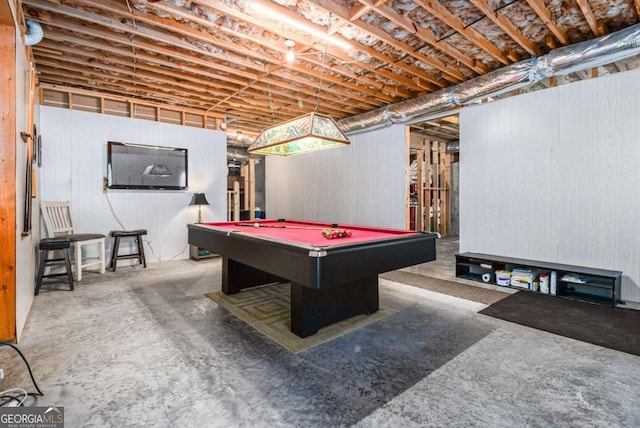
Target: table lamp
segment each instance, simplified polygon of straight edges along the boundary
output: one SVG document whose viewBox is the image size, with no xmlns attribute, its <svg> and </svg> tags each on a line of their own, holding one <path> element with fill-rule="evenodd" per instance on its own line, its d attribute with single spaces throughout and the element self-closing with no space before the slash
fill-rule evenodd
<svg viewBox="0 0 640 428">
<path fill-rule="evenodd" d="M 203 223 L 201 215 L 201 206 L 204 205 L 209 205 L 209 204 L 204 193 L 194 193 L 191 201 L 189 205 L 198 205 L 198 217 L 196 223 L 198 224 Z"/>
</svg>

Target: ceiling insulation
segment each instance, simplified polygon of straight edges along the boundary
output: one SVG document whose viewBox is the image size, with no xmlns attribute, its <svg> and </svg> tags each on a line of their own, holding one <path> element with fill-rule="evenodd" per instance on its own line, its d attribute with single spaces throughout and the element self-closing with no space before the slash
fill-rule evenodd
<svg viewBox="0 0 640 428">
<path fill-rule="evenodd" d="M 25 18 L 42 25 L 44 40 L 31 47 L 40 84 L 52 87 L 95 91 L 144 102 L 166 104 L 231 117 L 227 131 L 255 135 L 267 126 L 316 110 L 341 120 L 371 112 L 370 117 L 378 116 L 378 109 L 438 93 L 521 62 L 546 55 L 553 50 L 622 30 L 638 23 L 639 0 L 394 0 L 375 2 L 368 0 L 162 0 L 19 0 Z M 638 67 L 637 58 L 617 60 L 612 66 L 599 65 L 600 73 L 573 72 L 566 76 L 567 81 L 586 78 L 592 75 L 623 71 Z M 296 60 L 291 63 L 285 62 L 286 38 L 295 41 Z M 268 15 L 257 10 L 256 3 L 273 11 Z M 352 46 L 346 51 L 335 44 L 338 40 Z"/>
</svg>

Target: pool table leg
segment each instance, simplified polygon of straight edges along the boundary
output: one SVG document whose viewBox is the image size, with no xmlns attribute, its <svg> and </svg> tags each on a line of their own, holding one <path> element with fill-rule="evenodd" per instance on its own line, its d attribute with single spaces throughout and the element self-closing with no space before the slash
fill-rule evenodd
<svg viewBox="0 0 640 428">
<path fill-rule="evenodd" d="M 378 285 L 378 278 L 377 276 L 339 286 L 317 289 L 303 286 L 291 281 L 291 331 L 301 337 L 307 337 L 316 333 L 318 329 L 342 320 L 358 315 L 377 312 L 379 308 Z"/>
<path fill-rule="evenodd" d="M 223 293 L 228 295 L 237 293 L 244 289 L 266 284 L 277 282 L 286 282 L 286 280 L 274 275 L 245 264 L 235 261 L 223 255 L 222 278 L 222 289 Z"/>
</svg>

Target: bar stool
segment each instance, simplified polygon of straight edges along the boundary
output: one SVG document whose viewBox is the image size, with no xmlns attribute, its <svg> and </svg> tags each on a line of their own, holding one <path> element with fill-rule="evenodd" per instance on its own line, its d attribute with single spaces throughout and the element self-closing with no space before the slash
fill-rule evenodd
<svg viewBox="0 0 640 428">
<path fill-rule="evenodd" d="M 142 236 L 147 234 L 147 230 L 141 229 L 140 230 L 122 231 L 112 231 L 111 236 L 115 238 L 112 252 L 111 263 L 111 268 L 115 273 L 116 269 L 117 261 L 121 259 L 138 259 L 139 263 L 146 269 L 146 260 L 143 247 Z M 131 238 L 131 237 L 135 238 L 137 247 L 137 252 L 121 255 L 118 254 L 119 250 L 120 240 L 122 238 Z"/>
<path fill-rule="evenodd" d="M 74 290 L 74 283 L 69 252 L 70 242 L 69 238 L 65 237 L 59 237 L 57 238 L 45 238 L 41 240 L 39 244 L 40 256 L 40 260 L 34 295 L 37 296 L 42 284 L 43 278 L 46 278 L 66 275 L 71 291 Z M 65 262 L 66 272 L 58 273 L 50 273 L 44 276 L 45 267 L 49 265 L 58 264 L 63 261 Z M 48 259 L 48 252 L 55 250 L 62 250 L 64 254 L 64 258 L 58 258 Z"/>
</svg>

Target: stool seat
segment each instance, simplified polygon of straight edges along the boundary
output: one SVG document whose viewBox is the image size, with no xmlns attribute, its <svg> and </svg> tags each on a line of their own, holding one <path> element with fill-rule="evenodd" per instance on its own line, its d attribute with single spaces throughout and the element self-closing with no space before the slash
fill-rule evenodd
<svg viewBox="0 0 640 428">
<path fill-rule="evenodd" d="M 36 286 L 34 291 L 34 295 L 37 296 L 42 285 L 43 279 L 47 278 L 63 276 L 67 276 L 67 281 L 70 287 L 70 290 L 74 290 L 74 283 L 69 252 L 70 244 L 70 239 L 67 237 L 55 237 L 53 238 L 45 238 L 41 240 L 39 244 L 40 258 L 38 273 L 36 277 Z M 45 268 L 50 265 L 58 265 L 64 262 L 65 272 L 44 274 Z M 63 250 L 64 258 L 58 258 L 48 259 L 49 251 L 53 251 L 56 250 Z"/>
<path fill-rule="evenodd" d="M 115 238 L 114 241 L 111 260 L 111 268 L 115 273 L 117 265 L 117 261 L 123 259 L 138 259 L 139 263 L 146 269 L 146 261 L 142 239 L 142 236 L 147 234 L 147 230 L 143 229 L 138 229 L 136 230 L 128 230 L 112 231 L 111 236 Z M 119 254 L 119 247 L 121 238 L 135 238 L 137 251 L 129 254 Z"/>
<path fill-rule="evenodd" d="M 70 239 L 67 237 L 57 237 L 53 238 L 45 238 L 40 241 L 39 246 L 39 250 L 53 250 L 66 248 L 70 248 Z"/>
<path fill-rule="evenodd" d="M 145 235 L 147 234 L 147 230 L 143 229 L 137 229 L 139 230 L 121 231 L 112 231 L 111 234 L 114 237 L 129 237 Z"/>
</svg>

